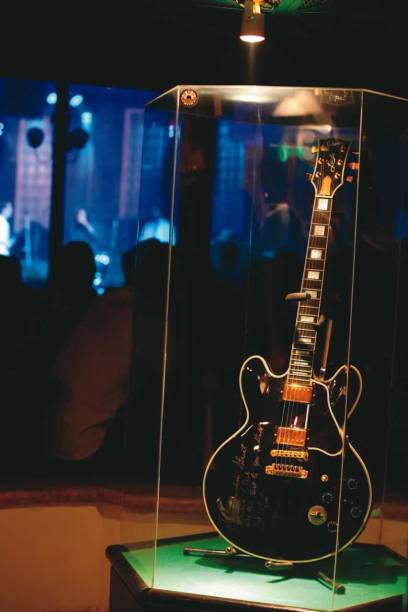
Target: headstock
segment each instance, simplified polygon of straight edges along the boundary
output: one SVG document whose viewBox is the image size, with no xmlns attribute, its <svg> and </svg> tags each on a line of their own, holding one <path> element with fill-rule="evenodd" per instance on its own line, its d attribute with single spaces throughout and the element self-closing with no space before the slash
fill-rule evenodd
<svg viewBox="0 0 408 612">
<path fill-rule="evenodd" d="M 321 196 L 332 197 L 335 192 L 343 183 L 347 157 L 351 146 L 351 142 L 336 138 L 329 138 L 331 139 L 319 140 L 315 165 L 311 181 L 315 189 L 316 196 Z"/>
</svg>

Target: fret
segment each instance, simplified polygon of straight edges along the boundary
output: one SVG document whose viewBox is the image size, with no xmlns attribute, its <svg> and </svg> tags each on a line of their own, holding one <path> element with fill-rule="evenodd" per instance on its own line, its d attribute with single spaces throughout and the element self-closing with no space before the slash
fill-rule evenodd
<svg viewBox="0 0 408 612">
<path fill-rule="evenodd" d="M 307 261 L 310 262 L 308 265 L 309 268 L 311 268 L 313 263 L 316 264 L 317 264 L 315 269 L 323 270 L 323 259 L 317 259 L 309 257 L 307 257 Z"/>
<path fill-rule="evenodd" d="M 296 331 L 297 330 L 303 329 L 313 333 L 316 333 L 316 327 L 314 323 L 301 322 L 301 321 L 296 320 L 295 327 Z"/>
<path fill-rule="evenodd" d="M 291 373 L 298 372 L 304 375 L 310 376 L 312 371 L 312 365 L 310 364 L 307 366 L 302 366 L 304 367 L 296 366 L 294 365 L 289 368 L 289 375 L 291 375 Z"/>
<path fill-rule="evenodd" d="M 313 280 L 305 279 L 302 285 L 302 288 L 308 288 L 313 289 L 320 290 L 321 286 L 321 281 L 317 281 Z"/>
<path fill-rule="evenodd" d="M 300 315 L 300 319 L 299 321 L 303 323 L 315 323 L 315 318 L 314 316 L 304 315 Z"/>
<path fill-rule="evenodd" d="M 330 209 L 331 205 L 331 200 L 332 199 L 328 198 L 317 197 L 316 199 L 316 203 L 315 205 L 317 210 L 322 211 L 327 211 Z"/>
<path fill-rule="evenodd" d="M 326 248 L 327 237 L 324 233 L 324 235 L 312 235 L 310 238 L 310 242 L 311 244 L 309 246 L 317 247 L 322 248 Z M 323 226 L 317 224 L 311 227 L 313 232 L 313 228 L 317 227 L 321 227 Z"/>
<path fill-rule="evenodd" d="M 312 259 L 319 259 L 319 260 L 323 258 L 324 250 L 325 249 L 321 249 L 314 248 L 310 249 L 309 250 L 309 258 Z"/>
<path fill-rule="evenodd" d="M 307 343 L 299 342 L 295 341 L 293 345 L 295 350 L 296 349 L 298 350 L 307 346 L 308 347 L 309 347 L 312 352 L 314 352 L 315 346 L 314 342 Z"/>
<path fill-rule="evenodd" d="M 288 378 L 291 377 L 298 377 L 304 379 L 308 379 L 312 378 L 312 370 L 310 369 L 306 371 L 302 370 L 295 369 L 291 369 L 288 374 Z"/>
<path fill-rule="evenodd" d="M 307 362 L 306 361 L 302 361 L 295 359 L 292 361 L 293 367 L 298 368 L 306 368 L 309 370 L 311 369 L 311 365 Z"/>
<path fill-rule="evenodd" d="M 317 309 L 318 311 L 319 307 L 315 306 L 307 305 L 309 306 L 302 306 L 303 309 L 311 309 L 315 310 Z M 307 312 L 304 314 L 314 314 L 316 313 L 311 313 Z M 313 300 L 308 300 L 308 302 L 312 301 Z"/>
<path fill-rule="evenodd" d="M 312 371 L 310 370 L 306 371 L 308 372 L 302 371 L 295 370 L 297 371 L 295 371 L 293 370 L 288 373 L 288 378 L 297 377 L 303 379 L 301 380 L 311 379 L 312 377 Z"/>
<path fill-rule="evenodd" d="M 328 227 L 329 227 L 330 223 L 328 223 L 329 218 L 329 214 L 328 213 L 326 217 L 322 217 L 322 213 L 315 213 L 312 218 L 311 223 L 312 232 L 312 236 L 316 236 L 314 230 L 317 225 L 322 226 L 324 230 Z M 320 235 L 324 236 L 326 234 L 324 233 Z M 320 234 L 316 234 L 317 238 Z"/>
<path fill-rule="evenodd" d="M 305 380 L 309 379 L 309 381 L 312 377 L 312 373 L 310 369 L 308 372 L 302 372 L 300 375 L 300 373 L 296 371 L 290 372 L 288 374 L 288 379 L 296 377 L 304 381 Z"/>
<path fill-rule="evenodd" d="M 328 226 L 330 220 L 331 212 L 314 211 L 312 216 L 311 223 L 312 225 L 317 223 L 318 224 L 324 225 Z"/>
<path fill-rule="evenodd" d="M 307 278 L 307 277 L 303 279 L 303 283 L 309 285 L 312 287 L 317 288 L 321 287 L 322 283 L 322 279 L 320 278 Z M 321 272 L 322 271 L 317 270 L 313 270 L 308 272 L 317 273 L 320 277 Z"/>
</svg>

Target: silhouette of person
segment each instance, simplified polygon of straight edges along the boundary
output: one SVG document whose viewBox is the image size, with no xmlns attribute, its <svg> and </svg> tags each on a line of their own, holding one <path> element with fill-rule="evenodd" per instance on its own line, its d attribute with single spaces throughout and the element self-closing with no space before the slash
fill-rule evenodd
<svg viewBox="0 0 408 612">
<path fill-rule="evenodd" d="M 36 365 L 47 371 L 51 368 L 61 346 L 73 328 L 90 305 L 97 297 L 93 284 L 96 268 L 92 249 L 86 242 L 69 242 L 62 247 L 56 259 L 55 272 L 46 293 L 43 309 L 38 318 L 34 323 L 36 329 L 33 350 L 36 354 Z"/>
<path fill-rule="evenodd" d="M 75 213 L 73 223 L 71 227 L 70 236 L 71 241 L 79 241 L 88 243 L 93 249 L 97 249 L 100 247 L 102 240 L 101 231 L 91 219 L 89 214 L 85 208 L 82 207 L 77 209 Z"/>
<path fill-rule="evenodd" d="M 124 255 L 123 266 L 126 283 L 123 287 L 110 289 L 93 303 L 68 336 L 57 357 L 53 370 L 53 375 L 59 383 L 59 393 L 50 416 L 48 425 L 49 439 L 48 444 L 50 452 L 53 456 L 66 461 L 79 461 L 92 457 L 103 446 L 108 434 L 122 409 L 126 407 L 128 396 L 130 363 L 133 345 L 132 322 L 134 318 L 135 346 L 134 351 L 138 370 L 143 369 L 144 384 L 151 379 L 151 373 L 162 360 L 162 329 L 157 324 L 157 312 L 163 313 L 161 306 L 156 310 L 153 304 L 158 294 L 164 294 L 163 287 L 158 288 L 159 280 L 165 269 L 166 247 L 155 240 L 149 240 Z M 136 313 L 134 317 L 135 295 L 137 304 Z"/>
</svg>

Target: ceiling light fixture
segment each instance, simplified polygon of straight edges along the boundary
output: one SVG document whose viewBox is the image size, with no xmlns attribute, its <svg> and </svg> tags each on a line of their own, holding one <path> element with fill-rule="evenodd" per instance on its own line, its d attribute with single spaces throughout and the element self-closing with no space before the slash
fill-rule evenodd
<svg viewBox="0 0 408 612">
<path fill-rule="evenodd" d="M 264 16 L 261 12 L 260 5 L 260 0 L 245 0 L 244 13 L 242 17 L 242 21 L 240 39 L 245 42 L 252 43 L 256 43 L 265 40 L 264 29 Z"/>
</svg>

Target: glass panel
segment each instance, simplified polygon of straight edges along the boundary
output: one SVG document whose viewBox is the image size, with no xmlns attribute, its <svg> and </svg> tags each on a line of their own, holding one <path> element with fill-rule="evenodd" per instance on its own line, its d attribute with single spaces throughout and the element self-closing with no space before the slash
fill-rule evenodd
<svg viewBox="0 0 408 612">
<path fill-rule="evenodd" d="M 167 294 L 171 208 L 173 192 L 173 166 L 175 162 L 177 105 L 170 94 L 169 111 L 158 112 L 155 105 L 147 106 L 144 123 L 142 178 L 137 221 L 138 235 L 137 246 L 125 257 L 134 273 L 132 277 L 128 274 L 135 291 L 134 322 L 134 349 L 132 361 L 130 399 L 128 413 L 126 455 L 125 492 L 122 516 L 122 540 L 128 548 L 125 556 L 147 585 L 153 585 L 155 546 L 157 535 L 157 473 L 159 458 L 163 373 L 166 368 L 164 348 L 166 319 L 168 307 Z"/>
<path fill-rule="evenodd" d="M 350 362 L 359 369 L 362 377 L 362 393 L 355 411 L 349 402 L 347 425 L 348 438 L 364 459 L 372 484 L 372 508 L 370 517 L 358 540 L 359 551 L 362 556 L 359 570 L 364 589 L 353 578 L 352 572 L 346 576 L 345 585 L 348 592 L 355 592 L 358 603 L 394 597 L 401 603 L 406 587 L 405 570 L 401 555 L 406 555 L 407 545 L 406 489 L 404 473 L 407 423 L 404 406 L 404 387 L 407 365 L 404 349 L 406 333 L 404 319 L 405 312 L 406 242 L 404 223 L 407 212 L 407 142 L 408 102 L 372 93 L 364 93 L 358 220 L 355 246 L 353 311 L 351 333 Z M 346 477 L 343 481 L 345 493 L 350 499 L 342 520 L 361 514 L 361 505 L 355 502 L 355 496 L 361 487 L 358 479 Z M 339 563 L 349 555 L 346 551 L 339 559 Z M 335 605 L 340 605 L 340 596 Z"/>
<path fill-rule="evenodd" d="M 122 265 L 122 255 L 136 244 L 139 216 L 138 212 L 141 175 L 141 156 L 143 136 L 143 114 L 144 104 L 155 96 L 151 91 L 72 85 L 70 89 L 70 120 L 66 164 L 66 181 L 64 243 L 78 240 L 87 242 L 94 252 L 96 271 L 94 285 L 101 293 L 106 286 L 121 286 L 125 281 Z"/>
<path fill-rule="evenodd" d="M 162 440 L 161 483 L 155 587 L 213 596 L 330 610 L 338 528 L 342 439 L 340 431 L 345 409 L 340 399 L 336 415 L 330 413 L 325 383 L 311 381 L 322 374 L 324 342 L 330 320 L 337 319 L 328 369 L 347 362 L 353 233 L 355 209 L 355 183 L 346 182 L 345 169 L 349 150 L 359 150 L 360 94 L 349 95 L 337 105 L 325 92 L 271 88 L 204 88 L 197 89 L 198 103 L 183 105 L 182 89 L 179 118 L 180 140 L 177 157 L 174 218 L 177 240 L 172 249 L 167 373 Z M 183 557 L 184 546 L 224 551 L 228 545 L 251 557 L 230 559 Z M 164 492 L 184 498 L 183 510 L 170 502 Z M 185 536 L 183 541 L 167 541 L 170 535 Z M 286 295 L 301 292 L 303 296 L 284 301 Z M 318 328 L 319 314 L 325 314 L 325 323 Z M 341 387 L 347 395 L 347 380 L 344 375 Z M 231 569 L 231 580 L 225 578 L 225 567 Z M 271 576 L 274 581 L 273 594 L 269 588 Z M 204 473 L 204 505 L 201 488 Z M 175 579 L 174 567 L 181 566 Z"/>
<path fill-rule="evenodd" d="M 43 81 L 0 79 L 0 200 L 3 211 L 1 215 L 0 255 L 14 255 L 19 260 L 23 279 L 30 284 L 42 284 L 46 280 L 48 271 L 48 250 L 52 169 L 52 106 L 47 103 L 47 97 L 53 88 L 52 83 Z"/>
</svg>

